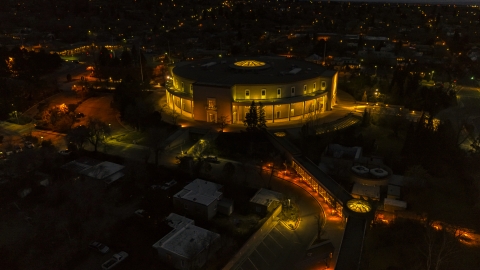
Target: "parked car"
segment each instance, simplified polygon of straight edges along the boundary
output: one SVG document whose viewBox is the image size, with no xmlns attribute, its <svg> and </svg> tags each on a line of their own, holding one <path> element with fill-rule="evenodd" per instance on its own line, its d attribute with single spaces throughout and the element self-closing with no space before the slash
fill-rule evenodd
<svg viewBox="0 0 480 270">
<path fill-rule="evenodd" d="M 177 185 L 177 181 L 173 179 L 173 180 L 170 181 L 164 184 L 161 188 L 162 190 L 166 190 L 175 185 L 176 183 Z"/>
<path fill-rule="evenodd" d="M 102 269 L 107 270 L 111 269 L 122 261 L 126 259 L 128 257 L 128 253 L 122 251 L 118 253 L 113 255 L 114 256 L 102 264 Z"/>
<path fill-rule="evenodd" d="M 152 185 L 151 184 L 150 189 L 155 190 L 159 189 L 162 187 L 159 185 Z"/>
<path fill-rule="evenodd" d="M 63 150 L 60 150 L 58 153 L 62 155 L 66 156 L 70 155 L 72 151 L 71 151 L 67 149 Z"/>
<path fill-rule="evenodd" d="M 143 209 L 139 209 L 134 212 L 137 216 L 138 216 L 142 218 L 147 217 L 149 216 L 147 212 Z"/>
<path fill-rule="evenodd" d="M 29 149 L 34 148 L 34 144 L 33 143 L 29 141 L 25 141 L 24 143 L 24 147 L 29 148 Z"/>
<path fill-rule="evenodd" d="M 216 162 L 218 161 L 217 157 L 213 155 L 208 155 L 210 156 L 205 156 L 204 159 L 209 162 Z"/>
<path fill-rule="evenodd" d="M 93 249 L 100 252 L 104 254 L 109 252 L 109 247 L 99 242 L 94 241 L 89 244 L 89 248 Z"/>
</svg>

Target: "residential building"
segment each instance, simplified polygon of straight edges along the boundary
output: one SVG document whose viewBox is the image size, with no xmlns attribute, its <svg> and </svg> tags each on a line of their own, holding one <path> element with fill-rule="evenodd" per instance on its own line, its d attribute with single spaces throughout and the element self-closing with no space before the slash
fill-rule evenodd
<svg viewBox="0 0 480 270">
<path fill-rule="evenodd" d="M 261 216 L 265 216 L 272 211 L 280 204 L 284 197 L 282 193 L 276 192 L 268 189 L 261 188 L 257 192 L 250 200 L 250 208 L 252 212 Z"/>
<path fill-rule="evenodd" d="M 151 246 L 156 249 L 161 259 L 177 269 L 200 269 L 214 253 L 218 250 L 220 235 L 205 229 L 195 226 L 193 220 L 187 218 L 174 213 L 171 213 L 166 219 L 167 224 L 173 229 L 153 245 Z"/>
<path fill-rule="evenodd" d="M 187 185 L 180 191 L 173 196 L 173 204 L 176 210 L 194 217 L 196 217 L 209 220 L 216 215 L 219 201 L 223 197 L 222 188 L 223 186 L 218 184 L 200 179 L 196 179 Z"/>
<path fill-rule="evenodd" d="M 124 176 L 123 170 L 125 166 L 107 161 L 100 161 L 88 158 L 80 158 L 70 162 L 60 167 L 71 174 L 74 178 L 85 178 L 99 180 L 103 181 L 107 185 L 112 183 L 116 181 Z"/>
</svg>

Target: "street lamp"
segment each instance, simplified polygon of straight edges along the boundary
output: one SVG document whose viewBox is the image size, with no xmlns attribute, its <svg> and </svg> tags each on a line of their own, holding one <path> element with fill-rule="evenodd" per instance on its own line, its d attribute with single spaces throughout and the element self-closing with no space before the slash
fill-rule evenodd
<svg viewBox="0 0 480 270">
<path fill-rule="evenodd" d="M 377 65 L 375 65 L 375 77 L 377 77 Z"/>
</svg>

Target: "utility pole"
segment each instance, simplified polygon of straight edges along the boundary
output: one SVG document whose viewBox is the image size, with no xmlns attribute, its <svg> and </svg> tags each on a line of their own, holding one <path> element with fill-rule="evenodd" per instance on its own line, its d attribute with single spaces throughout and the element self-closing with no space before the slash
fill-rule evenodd
<svg viewBox="0 0 480 270">
<path fill-rule="evenodd" d="M 143 71 L 142 62 L 140 50 L 139 48 L 139 56 L 140 64 L 140 68 L 142 83 L 143 85 Z"/>
<path fill-rule="evenodd" d="M 325 66 L 325 62 L 326 52 L 326 39 L 324 43 L 324 47 L 323 62 L 323 66 Z"/>
<path fill-rule="evenodd" d="M 170 48 L 169 41 L 167 41 L 168 46 L 168 50 L 169 64 L 171 64 L 171 53 Z"/>
</svg>

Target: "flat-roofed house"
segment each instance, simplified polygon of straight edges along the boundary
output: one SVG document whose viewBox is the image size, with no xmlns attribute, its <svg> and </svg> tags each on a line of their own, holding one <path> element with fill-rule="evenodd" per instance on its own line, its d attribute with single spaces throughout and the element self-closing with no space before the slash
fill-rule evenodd
<svg viewBox="0 0 480 270">
<path fill-rule="evenodd" d="M 177 269 L 199 269 L 207 262 L 208 258 L 218 250 L 220 235 L 205 229 L 195 226 L 193 220 L 187 218 L 174 213 L 171 213 L 166 219 L 167 224 L 173 229 L 158 241 L 151 246 L 156 249 L 161 259 Z"/>
<path fill-rule="evenodd" d="M 182 212 L 190 215 L 196 217 L 209 220 L 217 214 L 218 202 L 224 196 L 221 190 L 223 186 L 218 184 L 200 179 L 196 179 L 190 183 L 173 196 L 173 204 L 175 209 Z"/>
<path fill-rule="evenodd" d="M 251 211 L 262 216 L 264 216 L 272 211 L 280 204 L 284 197 L 282 193 L 276 192 L 268 189 L 261 188 L 257 192 L 250 200 L 250 205 Z"/>
</svg>

